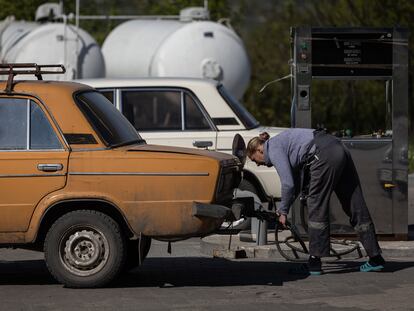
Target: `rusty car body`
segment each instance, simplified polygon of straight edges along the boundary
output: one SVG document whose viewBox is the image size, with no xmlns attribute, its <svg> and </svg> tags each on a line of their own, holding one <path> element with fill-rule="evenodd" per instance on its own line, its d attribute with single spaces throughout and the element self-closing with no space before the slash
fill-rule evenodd
<svg viewBox="0 0 414 311">
<path fill-rule="evenodd" d="M 0 119 L 0 247 L 12 246 L 44 250 L 47 265 L 54 278 L 70 287 L 93 287 L 102 286 L 113 280 L 124 269 L 134 267 L 143 260 L 148 252 L 151 237 L 168 241 L 207 235 L 217 230 L 225 219 L 231 217 L 232 191 L 240 182 L 242 166 L 239 160 L 230 155 L 210 151 L 150 145 L 146 144 L 125 118 L 105 97 L 90 87 L 77 83 L 45 81 L 15 81 L 9 76 L 9 82 L 0 82 Z M 17 72 L 17 68 L 11 67 L 4 71 Z"/>
</svg>

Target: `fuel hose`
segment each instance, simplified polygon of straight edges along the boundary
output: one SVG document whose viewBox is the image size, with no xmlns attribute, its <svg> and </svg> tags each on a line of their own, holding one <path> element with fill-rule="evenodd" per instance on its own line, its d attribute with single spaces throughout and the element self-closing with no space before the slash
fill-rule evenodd
<svg viewBox="0 0 414 311">
<path fill-rule="evenodd" d="M 309 252 L 304 240 L 308 232 L 307 216 L 307 204 L 302 201 L 300 205 L 300 218 L 301 224 L 306 234 L 302 236 L 294 224 L 287 222 L 284 227 L 279 221 L 275 221 L 275 245 L 282 257 L 289 261 L 300 262 L 306 262 L 308 259 Z M 362 252 L 359 243 L 354 241 L 335 239 L 331 238 L 330 255 L 329 257 L 335 257 L 340 260 L 345 255 L 349 254 L 356 251 L 360 259 L 362 256 Z M 280 233 L 287 230 L 290 231 L 290 235 L 283 234 L 283 238 L 279 236 Z M 345 249 L 337 250 L 331 246 L 334 245 L 340 245 Z"/>
</svg>

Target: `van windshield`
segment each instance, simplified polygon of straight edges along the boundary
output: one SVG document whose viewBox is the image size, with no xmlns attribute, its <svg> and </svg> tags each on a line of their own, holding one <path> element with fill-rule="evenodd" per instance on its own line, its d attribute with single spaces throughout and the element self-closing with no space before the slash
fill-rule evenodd
<svg viewBox="0 0 414 311">
<path fill-rule="evenodd" d="M 225 89 L 223 85 L 218 85 L 217 89 L 220 94 L 240 120 L 246 128 L 247 129 L 252 129 L 257 127 L 260 125 L 259 123 L 242 104 L 236 99 Z"/>
<path fill-rule="evenodd" d="M 76 103 L 99 136 L 108 147 L 117 147 L 125 145 L 140 143 L 146 143 L 139 135 L 134 128 L 129 122 L 114 106 L 107 98 L 97 91 L 87 91 L 78 93 L 75 96 Z"/>
</svg>

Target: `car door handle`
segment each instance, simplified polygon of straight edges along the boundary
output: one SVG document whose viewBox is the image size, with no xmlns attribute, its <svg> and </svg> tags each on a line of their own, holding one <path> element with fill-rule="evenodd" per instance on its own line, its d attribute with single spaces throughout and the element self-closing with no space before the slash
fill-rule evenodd
<svg viewBox="0 0 414 311">
<path fill-rule="evenodd" d="M 61 164 L 38 164 L 37 167 L 39 171 L 52 172 L 59 171 L 63 169 L 63 165 Z"/>
<path fill-rule="evenodd" d="M 213 146 L 213 142 L 211 141 L 193 141 L 193 146 L 199 148 L 206 148 L 211 147 Z"/>
</svg>

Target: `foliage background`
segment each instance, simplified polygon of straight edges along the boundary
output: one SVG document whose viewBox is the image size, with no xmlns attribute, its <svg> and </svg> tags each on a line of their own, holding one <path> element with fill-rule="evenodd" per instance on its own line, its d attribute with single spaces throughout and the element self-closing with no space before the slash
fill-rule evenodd
<svg viewBox="0 0 414 311">
<path fill-rule="evenodd" d="M 291 97 L 289 80 L 285 80 L 269 86 L 263 93 L 257 93 L 265 83 L 279 77 L 289 74 L 290 44 L 290 27 L 302 25 L 321 26 L 338 26 L 385 27 L 399 26 L 408 27 L 412 35 L 414 31 L 414 1 L 405 0 L 232 0 L 209 0 L 208 3 L 212 21 L 222 18 L 230 18 L 232 26 L 244 41 L 252 66 L 251 84 L 243 99 L 244 104 L 262 124 L 278 126 L 290 126 L 290 106 Z M 384 90 L 384 84 L 372 82 L 348 82 L 315 83 L 312 87 L 313 113 L 316 122 L 330 128 L 340 129 L 351 128 L 354 133 L 369 133 L 386 128 Z M 130 14 L 139 15 L 177 15 L 181 9 L 191 6 L 203 6 L 204 0 L 81 0 L 81 15 L 90 15 Z M 0 20 L 9 15 L 15 15 L 16 19 L 33 20 L 36 7 L 47 1 L 33 0 L 0 0 Z M 101 43 L 109 32 L 121 22 L 109 21 L 81 21 L 80 26 L 89 32 Z M 414 119 L 412 78 L 414 65 L 412 61 L 410 68 L 410 120 Z M 66 0 L 62 2 L 66 13 L 75 12 L 75 0 Z M 414 150 L 410 148 L 410 169 L 414 171 Z M 410 58 L 413 59 L 414 47 L 414 40 L 410 40 L 409 47 Z M 413 125 L 411 121 L 410 132 L 410 146 L 414 147 Z"/>
</svg>

